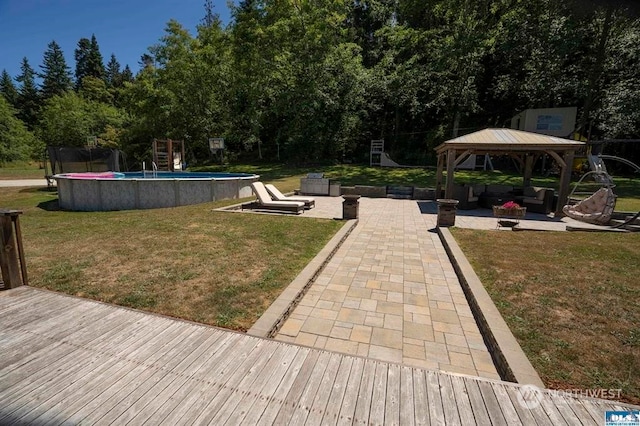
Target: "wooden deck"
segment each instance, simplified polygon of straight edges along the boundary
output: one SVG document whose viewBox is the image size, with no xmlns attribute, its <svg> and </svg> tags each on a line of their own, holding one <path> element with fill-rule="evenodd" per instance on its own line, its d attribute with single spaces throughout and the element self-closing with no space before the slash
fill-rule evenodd
<svg viewBox="0 0 640 426">
<path fill-rule="evenodd" d="M 147 424 L 231 424 L 456 424 L 507 425 L 524 424 L 553 425 L 603 424 L 605 410 L 623 409 L 622 405 L 602 400 L 584 399 L 540 393 L 543 397 L 540 406 L 528 409 L 518 402 L 524 393 L 519 385 L 430 371 L 287 344 L 25 287 L 0 292 L 0 425 Z"/>
</svg>

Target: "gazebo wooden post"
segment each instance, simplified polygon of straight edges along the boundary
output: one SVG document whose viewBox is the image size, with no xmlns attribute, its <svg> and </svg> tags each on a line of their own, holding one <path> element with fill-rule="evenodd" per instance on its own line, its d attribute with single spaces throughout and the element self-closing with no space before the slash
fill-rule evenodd
<svg viewBox="0 0 640 426">
<path fill-rule="evenodd" d="M 575 152 L 574 150 L 568 150 L 564 152 L 563 157 L 564 165 L 562 165 L 559 188 L 558 195 L 558 199 L 556 208 L 555 215 L 559 217 L 563 216 L 562 207 L 567 203 L 571 178 L 573 163 Z"/>
<path fill-rule="evenodd" d="M 435 197 L 436 199 L 441 198 L 442 185 L 443 181 L 443 170 L 444 164 L 443 153 L 439 153 L 437 156 L 437 160 L 436 183 L 436 188 Z"/>
<path fill-rule="evenodd" d="M 531 180 L 533 172 L 534 155 L 530 154 L 526 154 L 525 157 L 525 163 L 524 172 L 523 187 L 526 187 L 531 185 Z"/>
<path fill-rule="evenodd" d="M 456 158 L 456 150 L 451 148 L 447 150 L 447 176 L 446 183 L 445 198 L 449 199 L 453 197 L 454 185 L 455 160 Z"/>
</svg>

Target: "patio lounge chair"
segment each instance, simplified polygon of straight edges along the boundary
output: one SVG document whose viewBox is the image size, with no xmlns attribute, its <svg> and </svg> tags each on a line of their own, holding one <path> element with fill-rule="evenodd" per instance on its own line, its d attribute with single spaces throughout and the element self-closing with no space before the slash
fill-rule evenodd
<svg viewBox="0 0 640 426">
<path fill-rule="evenodd" d="M 603 187 L 589 197 L 574 205 L 565 205 L 562 210 L 566 215 L 574 219 L 590 223 L 602 225 L 606 225 L 610 220 L 615 207 L 616 197 L 611 188 Z"/>
<path fill-rule="evenodd" d="M 262 182 L 253 182 L 251 185 L 258 201 L 241 206 L 245 207 L 266 210 L 271 210 L 292 212 L 298 214 L 300 214 L 304 209 L 304 202 L 300 201 L 274 201 L 269 194 L 267 190 Z"/>
<path fill-rule="evenodd" d="M 280 201 L 296 201 L 305 203 L 305 208 L 309 209 L 315 207 L 315 200 L 313 197 L 297 196 L 286 196 L 279 191 L 274 185 L 270 184 L 266 184 L 265 186 L 267 190 L 275 200 Z"/>
</svg>

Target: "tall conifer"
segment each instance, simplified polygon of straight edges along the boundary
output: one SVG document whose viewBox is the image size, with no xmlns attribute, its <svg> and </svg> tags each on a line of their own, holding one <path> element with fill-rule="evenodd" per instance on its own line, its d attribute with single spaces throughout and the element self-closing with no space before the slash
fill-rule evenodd
<svg viewBox="0 0 640 426">
<path fill-rule="evenodd" d="M 121 79 L 120 64 L 117 60 L 114 53 L 112 54 L 106 68 L 105 80 L 108 87 L 119 87 L 121 84 Z"/>
<path fill-rule="evenodd" d="M 105 78 L 105 67 L 103 62 L 103 58 L 100 52 L 96 37 L 92 35 L 89 52 L 87 64 L 87 71 L 88 75 L 96 78 L 103 79 Z"/>
<path fill-rule="evenodd" d="M 27 58 L 24 56 L 21 66 L 21 74 L 16 77 L 16 79 L 21 85 L 18 90 L 18 97 L 17 101 L 18 113 L 18 117 L 27 125 L 30 130 L 34 127 L 37 121 L 38 115 L 40 98 L 38 89 L 35 82 L 35 72 L 29 63 Z"/>
<path fill-rule="evenodd" d="M 41 89 L 43 98 L 48 99 L 56 95 L 59 95 L 70 89 L 72 85 L 70 70 L 66 63 L 63 53 L 59 45 L 52 40 L 44 54 L 43 64 L 40 67 L 43 72 L 38 75 L 43 79 Z"/>
<path fill-rule="evenodd" d="M 18 93 L 17 89 L 11 77 L 7 71 L 4 68 L 0 77 L 0 92 L 9 103 L 10 105 L 14 107 L 17 105 Z"/>
</svg>

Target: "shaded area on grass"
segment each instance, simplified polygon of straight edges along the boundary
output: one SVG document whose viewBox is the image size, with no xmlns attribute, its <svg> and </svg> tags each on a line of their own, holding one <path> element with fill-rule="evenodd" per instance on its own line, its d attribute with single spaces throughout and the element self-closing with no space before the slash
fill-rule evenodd
<svg viewBox="0 0 640 426">
<path fill-rule="evenodd" d="M 31 285 L 75 295 L 238 330 L 247 330 L 343 224 L 343 222 L 309 218 L 245 214 L 211 211 L 231 201 L 165 209 L 106 212 L 72 212 L 45 210 L 41 206 L 52 206 L 56 201 L 55 194 L 30 189 L 22 190 L 8 188 L 0 193 L 0 205 L 22 209 L 21 223 Z"/>
<path fill-rule="evenodd" d="M 559 389 L 621 389 L 623 400 L 636 404 L 640 403 L 640 283 L 640 234 L 624 234 L 495 232 L 452 228 L 453 234 L 525 352 L 547 386 Z"/>
</svg>

